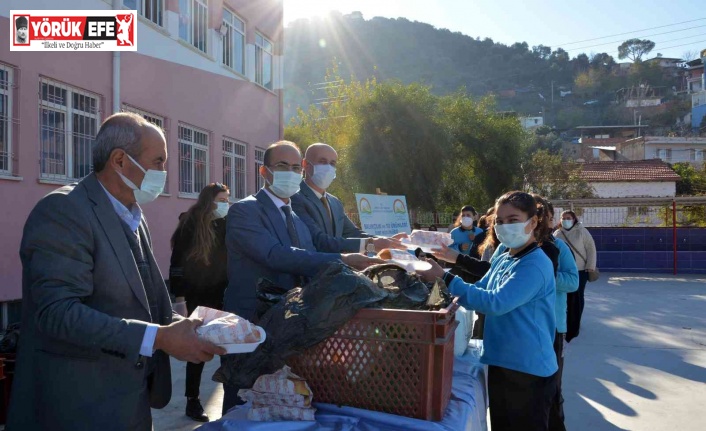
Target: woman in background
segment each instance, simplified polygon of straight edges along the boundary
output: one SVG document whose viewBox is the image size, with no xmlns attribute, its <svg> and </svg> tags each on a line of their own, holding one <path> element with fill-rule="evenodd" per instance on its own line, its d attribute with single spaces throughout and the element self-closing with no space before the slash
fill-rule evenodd
<svg viewBox="0 0 706 431">
<path fill-rule="evenodd" d="M 196 203 L 180 215 L 178 226 L 171 239 L 172 253 L 170 265 L 170 287 L 176 298 L 175 306 L 186 301 L 187 316 L 191 314 L 198 305 L 216 309 L 222 309 L 224 291 L 227 286 L 227 254 L 225 244 L 226 218 L 229 206 L 229 188 L 221 183 L 211 183 L 202 190 Z M 209 419 L 205 413 L 199 398 L 199 392 L 201 376 L 204 364 L 186 363 L 186 383 L 185 395 L 187 399 L 185 414 L 194 420 L 207 423 Z"/>
<path fill-rule="evenodd" d="M 588 231 L 579 221 L 575 213 L 569 210 L 562 212 L 561 228 L 554 233 L 554 237 L 564 240 L 573 252 L 578 270 L 579 276 L 578 292 L 569 293 L 567 297 L 568 311 L 566 341 L 569 342 L 579 335 L 581 319 L 584 307 L 584 294 L 589 272 L 595 271 L 597 258 L 595 243 L 591 235 Z"/>
</svg>

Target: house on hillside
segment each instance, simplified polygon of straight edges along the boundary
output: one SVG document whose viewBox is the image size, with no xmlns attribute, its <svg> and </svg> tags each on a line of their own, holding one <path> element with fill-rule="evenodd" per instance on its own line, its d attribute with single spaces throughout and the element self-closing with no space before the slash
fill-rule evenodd
<svg viewBox="0 0 706 431">
<path fill-rule="evenodd" d="M 519 119 L 522 126 L 525 130 L 532 130 L 540 127 L 544 125 L 544 119 L 541 115 L 536 117 L 520 117 Z"/>
<path fill-rule="evenodd" d="M 680 179 L 679 175 L 671 168 L 669 164 L 659 159 L 652 160 L 587 162 L 581 164 L 580 177 L 592 187 L 597 198 L 613 199 L 636 198 L 649 198 L 672 197 L 676 196 L 676 184 Z M 583 208 L 579 216 L 585 224 L 596 227 L 625 226 L 660 226 L 664 224 L 664 214 L 661 207 L 643 206 L 631 206 L 626 201 L 625 205 L 615 204 L 615 206 L 591 207 Z"/>
<path fill-rule="evenodd" d="M 646 136 L 617 142 L 613 145 L 593 146 L 592 148 L 598 151 L 600 161 L 634 161 L 654 159 L 660 159 L 666 163 L 688 162 L 696 166 L 701 166 L 704 161 L 704 154 L 706 150 L 706 137 L 678 137 Z"/>
<path fill-rule="evenodd" d="M 704 87 L 704 64 L 703 59 L 699 58 L 686 63 L 687 69 L 685 79 L 686 77 L 686 90 L 688 94 L 696 93 L 701 91 L 706 90 L 706 87 Z"/>
<path fill-rule="evenodd" d="M 623 142 L 629 139 L 635 138 L 643 134 L 642 130 L 648 129 L 649 125 L 639 125 L 634 125 L 593 126 L 580 126 L 575 129 L 580 136 L 577 142 L 580 148 L 579 155 L 576 159 L 585 161 L 600 160 L 600 155 L 597 147 L 614 147 L 619 143 Z"/>
</svg>

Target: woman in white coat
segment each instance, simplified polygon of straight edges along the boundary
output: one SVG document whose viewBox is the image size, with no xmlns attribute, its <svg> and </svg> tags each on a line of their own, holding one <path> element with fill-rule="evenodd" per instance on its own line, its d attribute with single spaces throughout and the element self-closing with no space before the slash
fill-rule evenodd
<svg viewBox="0 0 706 431">
<path fill-rule="evenodd" d="M 566 341 L 568 342 L 579 335 L 581 318 L 584 307 L 584 294 L 589 272 L 595 271 L 596 267 L 597 256 L 595 244 L 591 235 L 588 231 L 579 221 L 576 215 L 573 211 L 563 211 L 561 226 L 554 234 L 554 236 L 563 240 L 567 243 L 573 252 L 579 274 L 579 287 L 577 292 L 567 294 L 567 301 L 568 311 Z"/>
</svg>

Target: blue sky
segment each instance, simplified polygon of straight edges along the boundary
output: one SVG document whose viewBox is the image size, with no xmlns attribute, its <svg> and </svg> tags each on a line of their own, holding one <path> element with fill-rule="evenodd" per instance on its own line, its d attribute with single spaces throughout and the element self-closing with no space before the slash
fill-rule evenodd
<svg viewBox="0 0 706 431">
<path fill-rule="evenodd" d="M 365 19 L 381 16 L 391 18 L 404 17 L 410 20 L 424 22 L 474 37 L 491 38 L 495 41 L 507 44 L 525 41 L 531 46 L 540 44 L 567 49 L 573 58 L 579 53 L 606 52 L 617 57 L 617 47 L 623 40 L 634 37 L 647 38 L 656 42 L 656 46 L 650 56 L 661 53 L 666 57 L 681 57 L 688 51 L 697 52 L 706 48 L 706 0 L 601 0 L 579 1 L 537 0 L 425 0 L 284 0 L 284 14 L 285 24 L 297 19 L 322 14 L 330 10 L 337 10 L 343 13 L 361 11 Z M 596 38 L 601 39 L 578 43 L 573 43 Z M 624 35 L 617 34 L 644 30 Z"/>
</svg>

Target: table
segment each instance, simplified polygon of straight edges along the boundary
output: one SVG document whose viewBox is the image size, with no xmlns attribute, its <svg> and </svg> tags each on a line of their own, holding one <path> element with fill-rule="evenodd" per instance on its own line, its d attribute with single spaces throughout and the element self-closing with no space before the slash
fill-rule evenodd
<svg viewBox="0 0 706 431">
<path fill-rule="evenodd" d="M 487 431 L 486 415 L 487 401 L 486 367 L 479 363 L 480 341 L 472 340 L 466 353 L 461 357 L 455 358 L 451 398 L 443 419 L 439 422 L 433 422 L 349 407 L 339 407 L 331 404 L 313 403 L 316 410 L 316 422 L 281 421 L 277 422 L 256 422 L 247 420 L 248 404 L 233 409 L 220 419 L 206 424 L 198 428 L 199 431 L 403 431 Z"/>
</svg>

